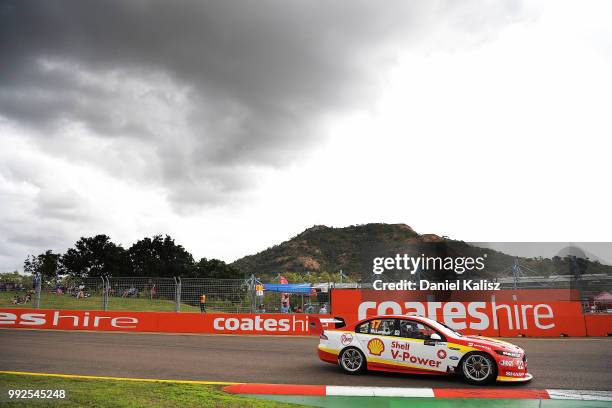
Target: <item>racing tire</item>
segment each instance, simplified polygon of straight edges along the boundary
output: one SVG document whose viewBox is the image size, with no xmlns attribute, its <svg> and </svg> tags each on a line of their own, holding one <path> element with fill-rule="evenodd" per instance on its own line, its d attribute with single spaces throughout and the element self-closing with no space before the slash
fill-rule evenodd
<svg viewBox="0 0 612 408">
<path fill-rule="evenodd" d="M 343 350 L 340 354 L 338 360 L 339 365 L 346 373 L 354 375 L 362 373 L 366 370 L 367 364 L 366 358 L 364 354 L 358 349 L 354 347 L 348 347 Z"/>
<path fill-rule="evenodd" d="M 460 366 L 463 377 L 469 382 L 475 384 L 488 384 L 494 382 L 497 376 L 497 365 L 494 359 L 486 353 L 474 352 L 476 353 L 471 353 L 464 357 Z"/>
</svg>

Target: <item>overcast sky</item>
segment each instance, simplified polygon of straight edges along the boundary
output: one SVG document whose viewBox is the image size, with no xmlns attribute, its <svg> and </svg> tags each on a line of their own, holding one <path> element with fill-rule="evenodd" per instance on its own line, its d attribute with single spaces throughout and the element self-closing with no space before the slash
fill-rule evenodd
<svg viewBox="0 0 612 408">
<path fill-rule="evenodd" d="M 279 243 L 315 224 L 338 226 L 375 222 L 407 223 L 420 233 L 434 233 L 468 241 L 612 241 L 610 139 L 612 132 L 612 2 L 516 1 L 225 1 L 0 1 L 0 271 L 21 269 L 24 256 L 50 249 L 62 252 L 80 237 L 103 233 L 127 247 L 144 236 L 168 233 L 197 257 L 214 257 L 229 261 Z"/>
</svg>

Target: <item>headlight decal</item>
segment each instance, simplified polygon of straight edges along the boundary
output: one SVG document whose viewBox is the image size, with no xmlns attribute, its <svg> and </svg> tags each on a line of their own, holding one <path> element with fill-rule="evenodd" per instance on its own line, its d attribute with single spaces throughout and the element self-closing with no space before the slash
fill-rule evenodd
<svg viewBox="0 0 612 408">
<path fill-rule="evenodd" d="M 516 352 L 512 352 L 504 350 L 495 350 L 497 354 L 513 358 L 520 358 L 521 356 L 521 354 Z"/>
</svg>

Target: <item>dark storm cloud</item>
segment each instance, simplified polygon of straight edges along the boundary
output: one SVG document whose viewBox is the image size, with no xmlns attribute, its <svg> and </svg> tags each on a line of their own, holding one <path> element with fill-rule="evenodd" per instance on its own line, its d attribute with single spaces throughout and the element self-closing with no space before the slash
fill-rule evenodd
<svg viewBox="0 0 612 408">
<path fill-rule="evenodd" d="M 366 105 L 376 94 L 378 76 L 390 65 L 394 51 L 425 43 L 429 34 L 442 24 L 472 33 L 500 26 L 515 17 L 520 10 L 516 2 L 490 4 L 422 2 L 331 1 L 72 1 L 3 1 L 0 12 L 0 116 L 40 133 L 40 145 L 73 161 L 84 160 L 89 138 L 111 138 L 117 151 L 136 151 L 134 141 L 147 142 L 147 171 L 136 172 L 147 182 L 162 184 L 175 204 L 214 204 L 251 185 L 252 166 L 282 166 L 297 159 L 320 139 L 319 124 L 327 117 Z M 62 134 L 72 123 L 84 126 L 89 136 L 82 136 L 80 150 L 60 148 L 69 143 Z M 111 173 L 121 166 L 97 163 Z M 129 171 L 122 171 L 119 177 L 128 177 Z M 474 21 L 471 15 L 485 16 Z"/>
</svg>

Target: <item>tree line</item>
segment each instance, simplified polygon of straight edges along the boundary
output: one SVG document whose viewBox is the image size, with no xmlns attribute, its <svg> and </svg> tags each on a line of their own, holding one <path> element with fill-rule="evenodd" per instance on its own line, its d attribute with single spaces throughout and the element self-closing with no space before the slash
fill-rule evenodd
<svg viewBox="0 0 612 408">
<path fill-rule="evenodd" d="M 243 275 L 238 268 L 231 266 L 220 260 L 203 258 L 196 262 L 193 257 L 183 246 L 179 245 L 169 236 L 156 235 L 150 238 L 146 237 L 138 241 L 126 250 L 119 244 L 113 243 L 108 235 L 101 234 L 91 237 L 82 237 L 70 248 L 62 254 L 48 250 L 38 255 L 28 255 L 24 262 L 24 271 L 33 274 L 38 274 L 48 281 L 55 280 L 63 276 L 75 278 L 98 277 L 104 276 L 111 277 L 187 277 L 229 279 L 243 278 Z"/>
</svg>

